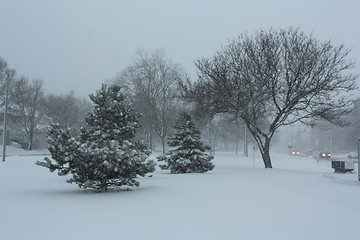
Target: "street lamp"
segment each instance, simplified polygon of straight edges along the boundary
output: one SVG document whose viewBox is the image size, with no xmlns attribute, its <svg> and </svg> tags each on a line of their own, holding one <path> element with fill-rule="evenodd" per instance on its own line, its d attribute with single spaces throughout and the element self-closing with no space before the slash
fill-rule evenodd
<svg viewBox="0 0 360 240">
<path fill-rule="evenodd" d="M 358 179 L 360 182 L 360 157 L 359 159 L 360 155 L 360 138 L 358 138 L 358 153 L 357 157 L 358 161 Z"/>
<path fill-rule="evenodd" d="M 9 91 L 9 87 L 11 78 L 15 75 L 15 71 L 13 70 L 8 70 L 6 75 L 6 79 L 5 84 L 6 84 L 5 88 L 5 105 L 4 118 L 3 137 L 3 152 L 2 161 L 4 162 L 6 158 L 6 152 L 7 134 L 7 119 L 8 105 Z"/>
</svg>

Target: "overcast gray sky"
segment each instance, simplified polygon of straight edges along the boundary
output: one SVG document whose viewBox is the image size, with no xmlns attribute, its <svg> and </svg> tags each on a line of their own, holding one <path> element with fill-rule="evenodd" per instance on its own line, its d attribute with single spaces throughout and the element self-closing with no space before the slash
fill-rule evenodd
<svg viewBox="0 0 360 240">
<path fill-rule="evenodd" d="M 360 0 L 206 0 L 4 0 L 0 0 L 0 56 L 6 60 L 11 68 L 17 69 L 18 74 L 32 78 L 40 78 L 44 80 L 46 92 L 62 94 L 74 90 L 76 95 L 85 96 L 98 90 L 102 83 L 133 63 L 137 49 L 142 48 L 149 52 L 161 48 L 165 49 L 167 57 L 180 64 L 189 75 L 195 77 L 196 70 L 192 62 L 201 57 L 210 57 L 229 40 L 246 31 L 251 33 L 260 29 L 298 27 L 307 33 L 312 33 L 321 40 L 331 40 L 336 44 L 343 44 L 352 50 L 351 59 L 358 61 L 355 71 L 360 72 Z"/>
</svg>

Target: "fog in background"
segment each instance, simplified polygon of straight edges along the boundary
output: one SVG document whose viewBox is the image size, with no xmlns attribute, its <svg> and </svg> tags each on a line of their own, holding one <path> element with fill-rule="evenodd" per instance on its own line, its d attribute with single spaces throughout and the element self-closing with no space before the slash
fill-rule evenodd
<svg viewBox="0 0 360 240">
<path fill-rule="evenodd" d="M 150 52 L 162 47 L 166 52 L 166 56 L 182 66 L 185 72 L 195 79 L 196 71 L 193 62 L 200 57 L 210 57 L 229 40 L 246 31 L 250 33 L 260 29 L 298 27 L 307 33 L 312 33 L 321 40 L 331 40 L 336 44 L 344 43 L 346 47 L 352 49 L 351 60 L 360 59 L 360 13 L 360 1 L 354 0 L 343 1 L 337 0 L 269 0 L 265 1 L 255 0 L 183 0 L 179 1 L 163 0 L 50 0 L 0 0 L 1 11 L 0 18 L 1 29 L 0 46 L 0 56 L 6 60 L 11 68 L 17 69 L 18 75 L 43 79 L 47 93 L 66 93 L 74 89 L 76 95 L 85 96 L 100 88 L 101 83 L 112 78 L 135 60 L 137 48 Z M 355 70 L 360 73 L 358 65 Z"/>
</svg>

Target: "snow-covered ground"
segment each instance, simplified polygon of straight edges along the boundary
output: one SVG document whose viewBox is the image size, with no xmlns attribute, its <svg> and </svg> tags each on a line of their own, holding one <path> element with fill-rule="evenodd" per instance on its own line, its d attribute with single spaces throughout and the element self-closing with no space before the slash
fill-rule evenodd
<svg viewBox="0 0 360 240">
<path fill-rule="evenodd" d="M 253 155 L 247 158 L 230 153 L 217 153 L 214 160 L 216 166 L 213 171 L 203 174 L 190 174 L 172 175 L 165 171 L 157 170 L 152 177 L 141 178 L 141 187 L 125 192 L 117 192 L 95 193 L 78 189 L 76 185 L 67 184 L 64 177 L 60 177 L 44 168 L 35 165 L 36 160 L 42 160 L 41 150 L 31 157 L 10 148 L 6 162 L 0 162 L 0 239 L 11 240 L 99 239 L 149 240 L 174 239 L 188 240 L 193 239 L 199 240 L 274 239 L 317 239 L 360 239 L 360 183 L 357 178 L 357 173 L 340 174 L 334 173 L 329 161 L 320 161 L 307 157 L 293 157 L 283 154 L 272 153 L 273 169 L 264 169 L 260 157 L 256 154 L 253 166 Z"/>
</svg>

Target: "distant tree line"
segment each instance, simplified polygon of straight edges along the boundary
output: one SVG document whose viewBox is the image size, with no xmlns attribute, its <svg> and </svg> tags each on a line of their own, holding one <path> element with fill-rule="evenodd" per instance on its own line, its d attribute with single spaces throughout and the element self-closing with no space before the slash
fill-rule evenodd
<svg viewBox="0 0 360 240">
<path fill-rule="evenodd" d="M 244 144 L 242 148 L 247 148 L 246 142 L 251 139 L 260 151 L 266 168 L 271 168 L 270 147 L 279 128 L 299 122 L 314 127 L 320 121 L 326 121 L 337 126 L 344 126 L 348 124 L 349 115 L 353 109 L 354 98 L 350 97 L 350 93 L 357 89 L 356 83 L 357 75 L 350 72 L 355 64 L 348 60 L 349 50 L 342 45 L 336 47 L 329 41 L 322 42 L 311 35 L 307 35 L 298 29 L 291 28 L 277 30 L 259 31 L 253 34 L 242 34 L 230 41 L 211 58 L 200 58 L 195 62 L 198 72 L 198 78 L 194 81 L 176 64 L 166 57 L 163 49 L 148 53 L 143 50 L 138 51 L 134 62 L 115 76 L 111 83 L 121 87 L 134 108 L 142 116 L 139 120 L 140 126 L 136 137 L 147 145 L 151 150 L 160 149 L 162 153 L 167 152 L 167 137 L 174 132 L 173 126 L 180 112 L 187 112 L 191 114 L 198 128 L 202 130 L 212 153 L 218 150 L 220 139 L 230 144 L 223 144 L 222 149 L 231 147 L 238 149 L 240 139 Z M 73 93 L 61 96 L 45 95 L 42 81 L 13 76 L 2 59 L 1 82 L 2 91 L 6 78 L 11 78 L 12 92 L 11 101 L 13 114 L 17 114 L 21 120 L 23 133 L 30 149 L 33 130 L 41 126 L 47 120 L 67 126 L 79 128 L 83 124 L 78 116 L 83 114 L 92 106 L 85 100 L 76 98 Z"/>
<path fill-rule="evenodd" d="M 204 138 L 211 147 L 211 152 L 215 152 L 216 146 L 223 150 L 235 149 L 241 138 L 238 134 L 242 131 L 240 127 L 224 117 L 208 118 L 198 115 L 184 100 L 181 96 L 180 82 L 188 78 L 180 66 L 167 59 L 163 49 L 159 49 L 150 54 L 141 49 L 137 53 L 137 58 L 133 65 L 126 68 L 114 78 L 113 83 L 122 86 L 137 112 L 141 113 L 140 126 L 136 138 L 146 143 L 151 150 L 159 150 L 165 153 L 167 146 L 167 138 L 173 131 L 174 122 L 180 112 L 189 111 L 194 115 L 197 126 L 202 130 Z M 16 71 L 9 68 L 7 62 L 0 57 L 0 92 L 5 93 L 6 80 L 10 85 L 9 98 L 9 141 L 20 144 L 22 148 L 29 150 L 39 147 L 36 141 L 36 134 L 41 133 L 44 139 L 47 134 L 47 128 L 52 124 L 58 124 L 63 127 L 69 127 L 78 131 L 85 123 L 84 118 L 87 112 L 92 109 L 93 105 L 89 99 L 77 97 L 73 91 L 66 94 L 46 94 L 42 79 L 32 79 L 22 76 L 17 76 Z M 0 126 L 3 121 L 3 113 L 5 102 L 5 95 L 0 94 Z"/>
<path fill-rule="evenodd" d="M 58 123 L 63 126 L 75 127 L 79 129 L 83 124 L 83 118 L 88 110 L 92 107 L 90 103 L 87 99 L 76 97 L 73 92 L 63 95 L 45 94 L 43 80 L 39 79 L 30 79 L 26 77 L 17 75 L 15 70 L 9 68 L 7 63 L 4 59 L 0 58 L 0 91 L 2 92 L 0 100 L 1 113 L 0 116 L 4 115 L 5 95 L 6 83 L 9 87 L 8 109 L 9 123 L 9 139 L 13 142 L 20 144 L 22 148 L 29 150 L 36 148 L 35 136 L 39 131 L 46 132 L 46 128 L 52 123 Z M 0 122 L 4 121 L 1 117 Z"/>
<path fill-rule="evenodd" d="M 136 56 L 134 63 L 116 75 L 113 80 L 113 84 L 123 87 L 134 107 L 142 116 L 140 120 L 141 127 L 138 131 L 138 137 L 144 141 L 151 150 L 159 150 L 164 154 L 167 150 L 167 144 L 166 140 L 174 130 L 173 126 L 178 116 L 181 112 L 189 112 L 194 116 L 194 120 L 197 127 L 202 130 L 202 134 L 207 144 L 211 147 L 210 152 L 215 153 L 217 146 L 222 150 L 229 150 L 240 149 L 240 145 L 243 141 L 244 126 L 235 119 L 225 115 L 210 116 L 208 110 L 195 108 L 184 98 L 182 84 L 184 82 L 189 81 L 189 77 L 180 66 L 167 59 L 164 49 L 158 49 L 151 53 L 148 53 L 143 50 L 138 50 Z"/>
</svg>

